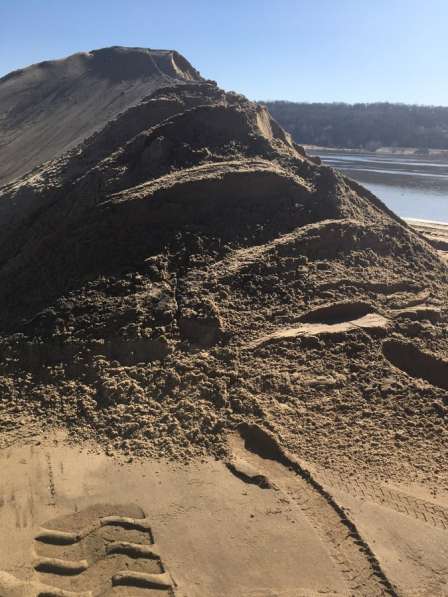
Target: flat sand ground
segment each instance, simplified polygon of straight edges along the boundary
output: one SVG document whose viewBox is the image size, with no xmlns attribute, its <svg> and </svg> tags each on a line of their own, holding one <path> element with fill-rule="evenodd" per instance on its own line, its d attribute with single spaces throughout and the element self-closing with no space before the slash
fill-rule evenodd
<svg viewBox="0 0 448 597">
<path fill-rule="evenodd" d="M 239 435 L 228 436 L 232 455 L 228 463 L 209 460 L 187 466 L 161 461 L 120 461 L 102 454 L 92 446 L 81 449 L 68 446 L 61 432 L 31 445 L 5 449 L 0 452 L 1 481 L 0 506 L 0 596 L 5 597 L 16 595 L 142 595 L 169 594 L 185 597 L 290 597 L 317 595 L 448 595 L 448 496 L 428 494 L 423 487 L 380 485 L 353 477 L 333 476 L 330 470 L 313 469 L 308 476 L 293 471 L 277 461 L 250 452 Z"/>
</svg>

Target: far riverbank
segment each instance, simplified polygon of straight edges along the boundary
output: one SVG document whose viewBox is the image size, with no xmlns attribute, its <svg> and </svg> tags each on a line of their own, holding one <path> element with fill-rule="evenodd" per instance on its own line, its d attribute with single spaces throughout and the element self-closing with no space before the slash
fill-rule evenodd
<svg viewBox="0 0 448 597">
<path fill-rule="evenodd" d="M 375 152 L 364 152 L 356 150 L 346 150 L 326 149 L 309 146 L 305 149 L 309 155 L 316 155 L 320 157 L 323 163 L 340 170 L 345 174 L 365 186 L 381 199 L 385 204 L 402 218 L 411 218 L 422 220 L 448 222 L 448 159 L 442 159 L 438 157 L 394 153 L 390 154 Z"/>
<path fill-rule="evenodd" d="M 330 152 L 334 152 L 352 154 L 357 154 L 370 155 L 375 154 L 379 155 L 402 156 L 427 157 L 448 161 L 448 150 L 434 149 L 425 149 L 409 147 L 380 147 L 373 151 L 365 150 L 367 149 L 350 148 L 326 147 L 314 145 L 303 145 L 303 146 L 307 153 L 319 155 L 319 151 Z"/>
<path fill-rule="evenodd" d="M 424 220 L 407 219 L 407 223 L 421 234 L 431 243 L 433 247 L 437 249 L 442 257 L 448 262 L 448 223 L 436 222 Z"/>
</svg>

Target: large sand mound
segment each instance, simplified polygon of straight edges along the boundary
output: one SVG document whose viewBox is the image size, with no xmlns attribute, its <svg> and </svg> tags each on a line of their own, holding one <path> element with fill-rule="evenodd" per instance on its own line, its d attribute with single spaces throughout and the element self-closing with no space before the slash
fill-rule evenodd
<svg viewBox="0 0 448 597">
<path fill-rule="evenodd" d="M 24 174 L 34 167 L 76 145 L 96 130 L 101 129 L 111 119 L 160 87 L 202 80 L 198 72 L 178 52 L 137 48 L 112 47 L 73 55 L 63 60 L 47 61 L 11 73 L 0 79 L 0 184 Z"/>
<path fill-rule="evenodd" d="M 101 95 L 120 70 L 120 81 L 142 73 L 150 60 L 158 65 L 156 77 L 150 67 L 147 74 L 157 89 L 123 112 L 80 145 L 0 189 L 0 295 L 1 355 L 0 402 L 3 439 L 28 432 L 29 422 L 67 426 L 75 437 L 97 437 L 111 451 L 186 459 L 205 453 L 221 456 L 227 452 L 225 433 L 243 422 L 256 422 L 275 433 L 289 450 L 319 465 L 391 476 L 430 475 L 433 482 L 446 481 L 441 466 L 447 457 L 445 424 L 448 408 L 445 382 L 440 381 L 447 366 L 447 268 L 433 249 L 363 187 L 309 158 L 272 119 L 265 109 L 235 94 L 223 92 L 211 82 L 197 81 L 197 72 L 173 53 L 110 50 L 11 75 L 0 83 L 4 87 L 50 69 L 81 68 L 98 63 Z M 86 96 L 93 106 L 92 123 L 104 107 L 91 92 Z M 119 55 L 111 74 L 106 76 L 108 51 Z M 26 154 L 16 165 L 19 172 L 30 165 Z M 73 135 L 57 145 L 58 149 L 76 140 Z M 131 56 L 136 72 L 126 69 Z"/>
</svg>

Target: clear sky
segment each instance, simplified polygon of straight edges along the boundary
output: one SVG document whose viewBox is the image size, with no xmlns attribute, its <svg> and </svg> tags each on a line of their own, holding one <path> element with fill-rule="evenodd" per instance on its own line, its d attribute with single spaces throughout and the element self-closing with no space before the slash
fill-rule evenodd
<svg viewBox="0 0 448 597">
<path fill-rule="evenodd" d="M 43 60 L 62 57 L 76 52 L 114 45 L 137 46 L 179 50 L 205 77 L 217 80 L 221 87 L 243 93 L 254 100 L 283 99 L 298 101 L 332 101 L 361 102 L 380 101 L 448 105 L 448 0 L 73 0 L 0 0 L 0 74 Z"/>
</svg>

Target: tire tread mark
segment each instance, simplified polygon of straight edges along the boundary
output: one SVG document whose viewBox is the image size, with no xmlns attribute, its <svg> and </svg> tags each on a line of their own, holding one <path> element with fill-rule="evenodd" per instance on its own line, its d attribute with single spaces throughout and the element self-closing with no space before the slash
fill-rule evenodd
<svg viewBox="0 0 448 597">
<path fill-rule="evenodd" d="M 113 586 L 127 586 L 165 590 L 172 590 L 172 583 L 170 575 L 168 573 L 156 574 L 150 574 L 138 572 L 128 571 L 123 571 L 116 574 L 112 577 L 112 582 Z"/>
<path fill-rule="evenodd" d="M 38 557 L 33 564 L 34 569 L 39 572 L 64 575 L 77 575 L 85 571 L 89 568 L 89 564 L 87 560 L 80 560 L 74 561 L 55 558 Z"/>
<path fill-rule="evenodd" d="M 297 458 L 282 447 L 274 434 L 255 424 L 242 423 L 238 428 L 241 437 L 245 442 L 245 449 L 266 459 L 275 460 L 291 472 L 290 482 L 284 480 L 284 476 L 279 479 L 274 475 L 273 480 L 280 490 L 287 495 L 289 501 L 297 504 L 328 548 L 329 554 L 339 569 L 350 591 L 350 595 L 376 597 L 387 595 L 397 597 L 397 592 L 382 569 L 378 560 L 368 544 L 363 540 L 357 528 L 334 498 L 302 464 Z"/>
<path fill-rule="evenodd" d="M 169 595 L 174 596 L 174 582 L 162 562 L 158 546 L 155 544 L 151 527 L 147 518 L 134 518 L 123 516 L 103 516 L 97 518 L 80 530 L 70 531 L 62 529 L 54 529 L 42 528 L 35 538 L 36 543 L 60 546 L 73 545 L 84 541 L 89 535 L 97 533 L 103 527 L 119 527 L 123 529 L 137 531 L 144 534 L 149 543 L 136 543 L 118 539 L 110 542 L 104 539 L 104 549 L 91 554 L 91 561 L 86 559 L 76 560 L 59 559 L 53 557 L 37 556 L 34 561 L 34 570 L 39 573 L 47 573 L 59 576 L 77 576 L 83 579 L 83 573 L 105 558 L 113 558 L 120 555 L 136 559 L 157 560 L 160 572 L 147 573 L 130 570 L 123 570 L 118 567 L 118 571 L 113 573 L 108 582 L 113 586 L 136 587 L 167 591 Z M 92 592 L 71 593 L 57 587 L 35 583 L 35 585 L 44 588 L 41 592 L 35 597 L 93 597 Z"/>
<path fill-rule="evenodd" d="M 319 472 L 319 477 L 325 485 L 343 491 L 348 494 L 389 508 L 399 513 L 423 522 L 441 530 L 448 531 L 448 509 L 440 505 L 410 495 L 395 489 L 388 488 L 361 480 L 355 477 L 343 479 L 327 471 Z"/>
<path fill-rule="evenodd" d="M 102 518 L 88 526 L 78 531 L 66 531 L 54 529 L 48 529 L 42 528 L 39 533 L 35 536 L 35 540 L 45 543 L 49 543 L 59 545 L 71 545 L 79 542 L 92 533 L 104 526 L 120 526 L 124 528 L 146 532 L 150 535 L 152 541 L 152 533 L 148 519 L 138 519 L 120 516 L 107 516 Z"/>
</svg>

